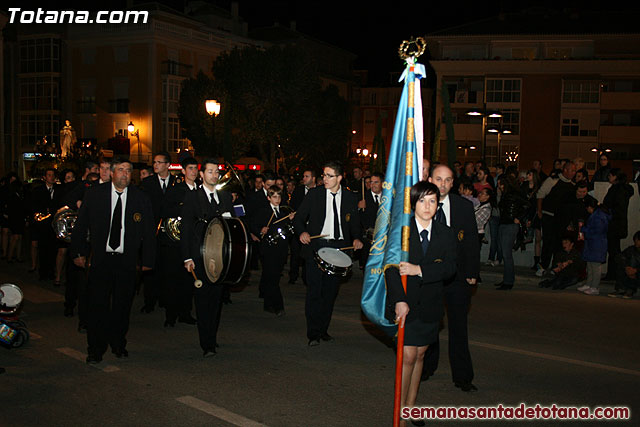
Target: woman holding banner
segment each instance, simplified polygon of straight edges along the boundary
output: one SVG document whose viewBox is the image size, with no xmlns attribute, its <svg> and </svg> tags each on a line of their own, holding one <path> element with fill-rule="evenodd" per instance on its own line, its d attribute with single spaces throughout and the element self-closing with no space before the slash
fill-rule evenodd
<svg viewBox="0 0 640 427">
<path fill-rule="evenodd" d="M 456 271 L 456 237 L 450 228 L 432 219 L 438 209 L 439 191 L 436 185 L 421 180 L 411 188 L 410 201 L 414 216 L 410 222 L 409 249 L 409 262 L 401 262 L 396 268 L 387 268 L 385 274 L 388 295 L 387 300 L 396 323 L 405 322 L 405 333 L 403 353 L 401 407 L 414 407 L 419 387 L 425 353 L 429 345 L 437 340 L 440 321 L 444 313 L 443 300 L 443 281 L 453 276 Z M 401 275 L 407 275 L 406 293 L 401 282 Z"/>
</svg>

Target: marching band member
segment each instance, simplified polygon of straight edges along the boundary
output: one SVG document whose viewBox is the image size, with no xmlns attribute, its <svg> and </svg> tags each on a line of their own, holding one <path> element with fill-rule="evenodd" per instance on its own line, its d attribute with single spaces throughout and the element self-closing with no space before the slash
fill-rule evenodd
<svg viewBox="0 0 640 427">
<path fill-rule="evenodd" d="M 168 231 L 163 225 L 160 229 L 158 235 L 158 268 L 162 298 L 164 302 L 166 313 L 164 326 L 175 326 L 176 321 L 188 324 L 195 325 L 196 321 L 191 315 L 191 311 L 194 287 L 192 277 L 184 268 L 183 259 L 180 254 L 180 243 L 167 236 Z M 168 188 L 160 210 L 162 221 L 167 219 L 180 217 L 181 211 L 186 195 L 190 192 L 198 190 L 195 181 L 198 176 L 198 163 L 194 157 L 187 157 L 182 162 L 182 171 L 184 175 L 184 181 L 176 183 Z"/>
<path fill-rule="evenodd" d="M 269 207 L 262 207 L 255 213 L 251 227 L 253 233 L 262 237 L 261 245 L 262 269 L 261 283 L 263 283 L 264 301 L 264 311 L 275 313 L 278 317 L 285 315 L 283 299 L 279 284 L 280 278 L 287 256 L 289 239 L 276 238 L 274 242 L 270 243 L 267 238 L 278 229 L 284 229 L 295 216 L 287 207 L 281 205 L 283 190 L 276 184 L 267 189 L 267 198 L 269 202 Z M 276 221 L 286 217 L 290 219 L 281 221 L 276 224 Z"/>
<path fill-rule="evenodd" d="M 296 231 L 306 253 L 307 287 L 305 310 L 307 325 L 308 346 L 316 346 L 320 344 L 320 340 L 327 341 L 333 340 L 328 331 L 339 283 L 339 278 L 321 271 L 308 251 L 312 249 L 316 251 L 323 247 L 343 248 L 351 245 L 357 250 L 362 248 L 361 235 L 361 225 L 357 205 L 357 196 L 352 192 L 341 188 L 343 169 L 341 162 L 331 161 L 325 164 L 322 177 L 324 186 L 309 191 L 296 214 L 294 221 Z M 321 235 L 326 237 L 314 238 Z"/>
<path fill-rule="evenodd" d="M 157 228 L 161 218 L 160 211 L 167 191 L 175 182 L 175 177 L 169 173 L 170 159 L 169 153 L 163 151 L 154 155 L 153 162 L 154 175 L 149 176 L 142 181 L 140 187 L 150 198 L 152 206 L 154 218 L 154 222 Z M 141 313 L 149 313 L 153 311 L 156 303 L 160 298 L 161 291 L 160 284 L 162 280 L 160 270 L 160 264 L 162 257 L 156 259 L 157 263 L 153 271 L 143 276 L 144 280 L 144 305 L 141 309 Z M 161 305 L 164 305 L 164 301 L 160 301 Z"/>
<path fill-rule="evenodd" d="M 74 257 L 74 264 L 81 268 L 89 267 L 88 292 L 88 326 L 87 330 L 88 350 L 87 364 L 95 364 L 101 362 L 109 344 L 117 358 L 128 357 L 126 336 L 129 326 L 130 311 L 135 292 L 136 264 L 142 248 L 142 270 L 151 270 L 155 260 L 155 251 L 153 213 L 148 197 L 135 186 L 130 186 L 132 165 L 128 160 L 115 159 L 111 167 L 111 182 L 99 185 L 86 192 L 73 232 L 70 250 Z M 90 264 L 86 261 L 91 253 L 92 258 Z M 89 245 L 86 241 L 89 234 Z"/>
<path fill-rule="evenodd" d="M 316 184 L 316 172 L 312 169 L 307 169 L 303 171 L 302 184 L 296 187 L 291 196 L 290 205 L 294 212 L 297 211 L 304 198 L 311 188 L 315 188 Z M 302 274 L 303 282 L 306 286 L 306 268 L 304 260 L 301 258 L 300 253 L 301 245 L 298 239 L 291 239 L 291 256 L 289 272 L 289 284 L 293 284 L 296 282 L 299 275 L 300 265 L 302 268 Z"/>
<path fill-rule="evenodd" d="M 219 178 L 218 161 L 213 159 L 207 159 L 202 162 L 200 174 L 203 182 L 201 187 L 195 191 L 187 193 L 181 210 L 180 239 L 181 250 L 184 261 L 184 268 L 190 273 L 194 270 L 197 277 L 203 281 L 203 286 L 194 290 L 194 295 L 200 344 L 205 358 L 216 354 L 217 340 L 217 333 L 219 325 L 223 285 L 219 283 L 214 284 L 209 281 L 204 269 L 205 265 L 200 250 L 207 224 L 211 219 L 225 215 L 233 215 L 233 207 L 230 193 L 223 191 L 217 191 L 215 187 Z"/>
</svg>

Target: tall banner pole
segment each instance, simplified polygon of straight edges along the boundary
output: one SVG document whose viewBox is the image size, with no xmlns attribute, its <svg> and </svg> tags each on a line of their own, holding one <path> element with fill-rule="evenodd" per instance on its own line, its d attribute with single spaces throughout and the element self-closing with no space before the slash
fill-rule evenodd
<svg viewBox="0 0 640 427">
<path fill-rule="evenodd" d="M 415 89 L 415 59 L 424 52 L 424 42 L 421 38 L 417 41 L 404 41 L 400 47 L 400 56 L 406 60 L 408 67 L 407 83 L 408 87 L 405 147 L 405 163 L 403 197 L 403 213 L 405 218 L 411 215 L 410 194 L 411 187 L 414 183 L 414 162 L 422 159 L 413 159 L 416 152 L 415 103 L 416 87 Z M 397 338 L 394 407 L 394 427 L 398 427 L 400 422 L 402 387 L 403 355 L 405 328 L 405 320 L 404 317 L 398 326 Z M 410 227 L 408 223 L 403 223 L 401 230 L 401 260 L 406 262 L 409 258 L 409 243 Z M 402 274 L 401 278 L 403 289 L 406 294 L 407 282 L 407 276 Z M 420 117 L 419 123 L 423 122 Z"/>
</svg>

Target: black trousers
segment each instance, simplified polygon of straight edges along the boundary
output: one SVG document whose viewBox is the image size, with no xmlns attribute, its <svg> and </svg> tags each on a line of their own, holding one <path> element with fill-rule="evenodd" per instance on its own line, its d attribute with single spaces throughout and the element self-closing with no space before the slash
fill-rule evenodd
<svg viewBox="0 0 640 427">
<path fill-rule="evenodd" d="M 157 257 L 159 258 L 158 273 L 160 293 L 160 300 L 166 311 L 166 319 L 171 322 L 175 322 L 178 316 L 185 316 L 191 313 L 194 289 L 194 280 L 192 275 L 185 269 L 179 247 L 165 244 L 160 244 L 158 247 Z"/>
<path fill-rule="evenodd" d="M 298 239 L 294 235 L 289 241 L 290 251 L 289 280 L 293 282 L 297 280 L 300 274 L 299 272 L 301 267 L 303 268 L 302 276 L 306 282 L 306 275 L 305 277 L 306 267 L 304 261 L 300 256 L 300 246 L 301 244 Z"/>
<path fill-rule="evenodd" d="M 330 275 L 323 272 L 319 269 L 313 257 L 308 257 L 306 261 L 307 287 L 306 291 L 305 312 L 307 327 L 307 338 L 310 340 L 319 339 L 324 334 L 328 333 L 328 329 L 330 324 L 335 301 L 338 293 L 340 278 L 334 275 Z M 316 243 L 315 250 L 323 245 L 338 248 L 348 246 L 344 240 L 339 241 L 323 242 Z"/>
<path fill-rule="evenodd" d="M 454 382 L 472 382 L 474 375 L 471 357 L 469 349 L 468 338 L 467 318 L 471 299 L 471 287 L 465 282 L 454 282 L 444 288 L 445 300 L 447 307 L 447 322 L 449 341 L 449 358 L 452 374 L 452 378 Z M 424 360 L 423 371 L 428 372 L 435 372 L 438 366 L 439 358 L 439 339 L 427 349 Z"/>
<path fill-rule="evenodd" d="M 620 243 L 621 239 L 614 236 L 607 236 L 608 254 L 608 260 L 606 278 L 609 280 L 616 280 L 617 265 L 621 251 Z"/>
<path fill-rule="evenodd" d="M 541 259 L 540 261 L 543 268 L 545 269 L 549 268 L 554 253 L 555 253 L 559 239 L 557 235 L 558 230 L 556 229 L 554 217 L 546 214 L 543 214 L 541 222 L 542 238 Z"/>
<path fill-rule="evenodd" d="M 260 282 L 262 284 L 262 288 L 264 299 L 264 309 L 268 311 L 276 311 L 284 309 L 284 304 L 279 282 L 286 260 L 288 245 L 287 241 L 281 240 L 276 245 L 270 246 L 263 244 L 262 251 L 262 274 Z"/>
<path fill-rule="evenodd" d="M 204 283 L 201 288 L 194 288 L 194 300 L 195 304 L 200 345 L 203 350 L 213 350 L 217 342 L 217 332 L 219 327 L 221 312 L 222 302 L 221 298 L 223 290 L 223 284 L 213 284 L 204 278 L 204 271 L 198 276 Z"/>
<path fill-rule="evenodd" d="M 87 273 L 86 269 L 78 267 L 73 263 L 72 255 L 68 252 L 66 274 L 67 278 L 65 286 L 65 301 L 64 305 L 66 309 L 73 310 L 77 304 L 78 309 L 79 323 L 82 325 L 86 326 L 88 313 L 87 306 Z"/>
<path fill-rule="evenodd" d="M 88 321 L 87 328 L 88 350 L 89 354 L 100 356 L 106 352 L 108 344 L 115 351 L 124 349 L 127 343 L 126 337 L 129 327 L 130 312 L 135 290 L 135 284 L 136 272 L 135 268 L 125 268 L 124 257 L 127 255 L 107 255 L 106 260 L 98 267 L 94 266 L 90 267 L 88 286 Z"/>
<path fill-rule="evenodd" d="M 142 273 L 142 278 L 144 301 L 144 305 L 150 309 L 155 308 L 156 303 L 160 302 L 159 306 L 165 306 L 161 299 L 162 291 L 161 285 L 162 281 L 162 265 L 164 260 L 162 256 L 156 256 L 155 265 L 152 271 L 149 271 Z M 162 245 L 158 242 L 156 242 L 156 253 L 160 254 L 162 250 Z"/>
<path fill-rule="evenodd" d="M 52 231 L 51 221 L 44 221 L 36 224 L 37 230 L 39 269 L 39 275 L 40 279 L 55 279 L 56 247 L 56 239 Z"/>
</svg>

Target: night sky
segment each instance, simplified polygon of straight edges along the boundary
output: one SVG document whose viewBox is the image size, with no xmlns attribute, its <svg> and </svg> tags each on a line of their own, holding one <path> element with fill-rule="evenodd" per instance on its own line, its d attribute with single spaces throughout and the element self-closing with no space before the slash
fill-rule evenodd
<svg viewBox="0 0 640 427">
<path fill-rule="evenodd" d="M 401 41 L 409 38 L 498 15 L 501 12 L 515 12 L 529 7 L 570 8 L 600 10 L 625 9 L 625 2 L 613 1 L 551 1 L 541 0 L 533 2 L 515 0 L 477 1 L 392 1 L 376 6 L 374 1 L 349 0 L 303 1 L 284 0 L 254 1 L 239 0 L 239 14 L 249 25 L 249 29 L 272 25 L 276 23 L 288 27 L 290 21 L 295 20 L 298 31 L 352 52 L 358 56 L 354 68 L 370 70 L 371 79 L 377 82 L 386 81 L 388 71 L 402 71 L 403 64 L 396 53 Z M 94 0 L 90 2 L 75 0 L 70 0 L 64 3 L 51 3 L 44 0 L 9 0 L 6 7 L 57 9 L 72 7 L 81 10 L 116 10 L 125 8 L 126 0 Z M 158 0 L 158 1 L 181 11 L 186 0 Z M 204 0 L 230 11 L 231 0 Z M 133 0 L 134 5 L 147 2 L 140 0 Z"/>
</svg>

